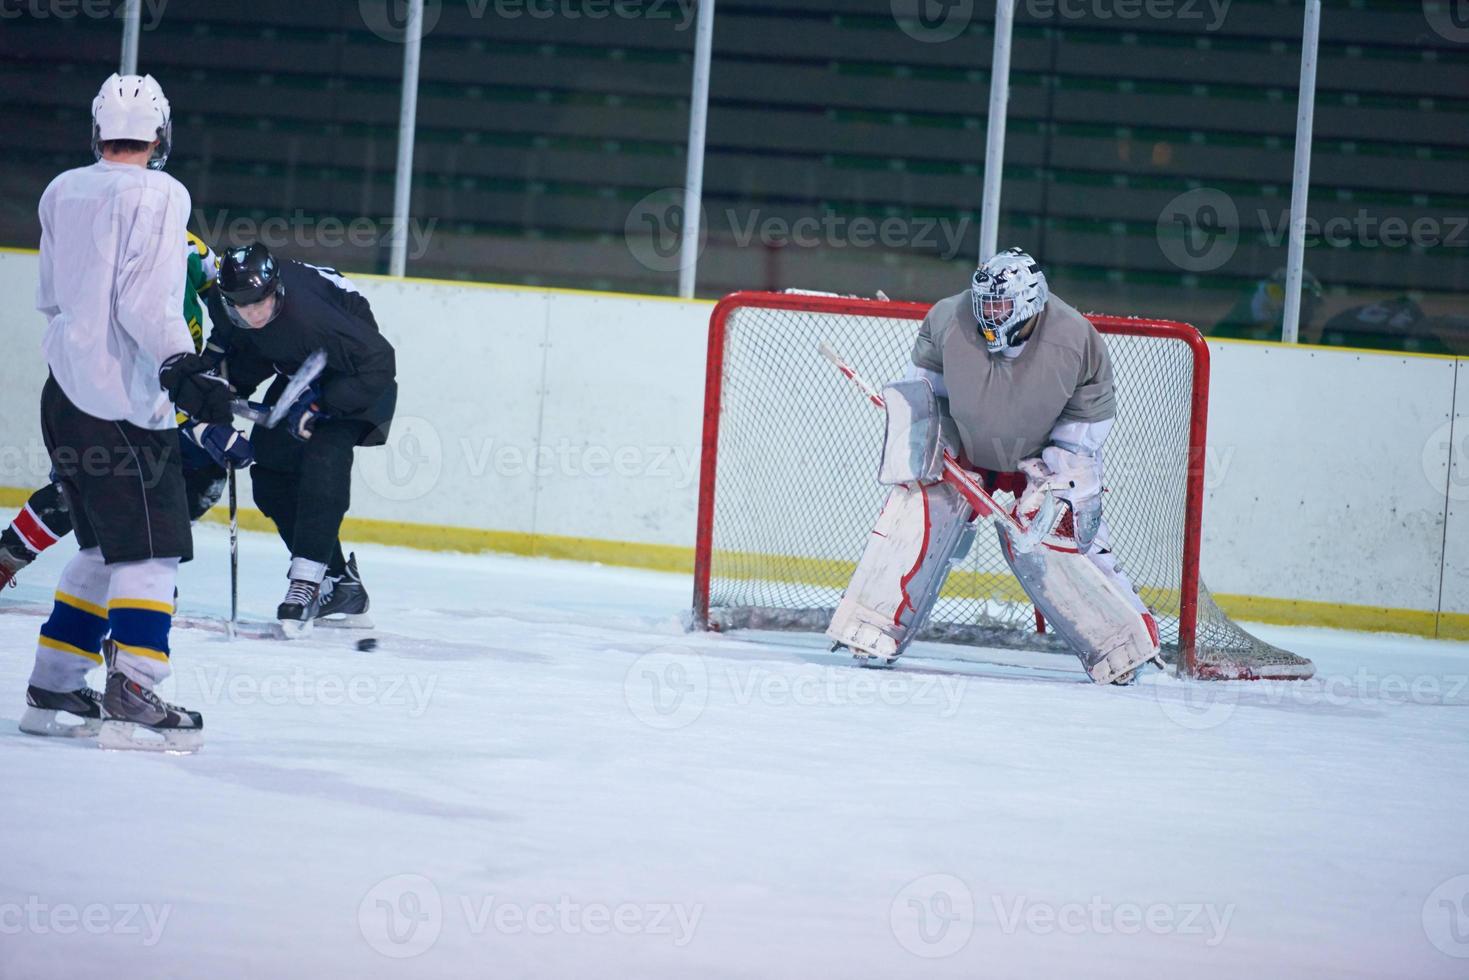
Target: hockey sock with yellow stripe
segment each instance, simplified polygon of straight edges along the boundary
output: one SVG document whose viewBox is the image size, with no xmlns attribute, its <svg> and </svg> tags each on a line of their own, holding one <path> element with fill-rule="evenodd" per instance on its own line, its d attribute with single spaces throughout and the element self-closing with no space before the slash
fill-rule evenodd
<svg viewBox="0 0 1469 980">
<path fill-rule="evenodd" d="M 169 635 L 172 623 L 174 589 L 179 559 L 152 559 L 113 565 L 107 606 L 108 620 L 116 650 L 114 668 L 133 680 L 150 688 L 155 686 L 169 675 Z"/>
<path fill-rule="evenodd" d="M 41 627 L 30 684 L 43 690 L 65 693 L 85 686 L 85 673 L 102 663 L 101 644 L 109 628 L 109 619 L 106 607 L 112 571 L 104 564 L 99 548 L 80 550 L 65 567 L 59 581 L 51 615 Z"/>
</svg>

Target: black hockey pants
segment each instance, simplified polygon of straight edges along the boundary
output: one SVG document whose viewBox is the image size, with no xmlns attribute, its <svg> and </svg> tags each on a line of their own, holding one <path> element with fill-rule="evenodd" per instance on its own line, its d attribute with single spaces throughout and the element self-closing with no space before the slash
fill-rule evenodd
<svg viewBox="0 0 1469 980">
<path fill-rule="evenodd" d="M 374 429 L 370 423 L 327 419 L 316 424 L 312 438 L 303 444 L 282 428 L 268 429 L 257 425 L 250 436 L 257 460 L 251 471 L 254 501 L 259 509 L 273 521 L 292 556 L 326 564 L 329 575 L 338 576 L 344 572 L 346 563 L 339 537 L 341 523 L 350 506 L 350 479 L 354 448 Z"/>
</svg>

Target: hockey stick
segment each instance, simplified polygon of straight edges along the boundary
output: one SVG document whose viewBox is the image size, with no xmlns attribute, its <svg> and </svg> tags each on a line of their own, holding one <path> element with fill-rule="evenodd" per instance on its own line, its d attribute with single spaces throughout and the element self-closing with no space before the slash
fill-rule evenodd
<svg viewBox="0 0 1469 980">
<path fill-rule="evenodd" d="M 227 638 L 234 640 L 238 618 L 239 573 L 238 552 L 238 538 L 237 473 L 235 466 L 231 464 L 228 469 L 228 497 L 230 548 L 230 614 L 226 629 Z"/>
<path fill-rule="evenodd" d="M 269 428 L 276 426 L 299 398 L 323 373 L 327 365 L 327 356 L 324 350 L 319 349 L 310 354 L 291 378 L 274 405 L 268 409 L 254 405 L 243 399 L 236 399 L 231 405 L 235 415 Z M 235 639 L 238 620 L 239 577 L 237 468 L 231 463 L 227 468 L 230 548 L 230 615 L 225 627 L 226 636 L 231 640 Z M 227 361 L 220 364 L 220 375 L 227 383 L 228 377 Z"/>
<path fill-rule="evenodd" d="M 1035 550 L 1052 528 L 1055 518 L 1055 504 L 1050 492 L 1044 494 L 1040 511 L 1032 521 L 1029 528 L 1022 527 L 1016 519 L 999 505 L 973 476 L 963 468 L 949 450 L 944 450 L 943 482 L 949 484 L 974 508 L 979 517 L 1003 530 L 1015 551 L 1026 553 Z M 886 405 L 879 392 L 858 374 L 829 343 L 823 340 L 818 345 L 819 352 L 853 383 L 874 407 L 886 410 Z"/>
<path fill-rule="evenodd" d="M 306 358 L 283 390 L 273 406 L 268 408 L 237 398 L 232 403 L 232 410 L 236 416 L 269 428 L 276 426 L 299 398 L 323 373 L 327 365 L 327 356 L 325 350 L 316 350 Z"/>
<path fill-rule="evenodd" d="M 233 463 L 228 463 L 227 470 L 230 551 L 230 614 L 225 626 L 226 637 L 230 640 L 235 640 L 238 617 L 238 519 L 237 470 Z M 219 374 L 228 383 L 228 366 L 221 361 Z"/>
</svg>

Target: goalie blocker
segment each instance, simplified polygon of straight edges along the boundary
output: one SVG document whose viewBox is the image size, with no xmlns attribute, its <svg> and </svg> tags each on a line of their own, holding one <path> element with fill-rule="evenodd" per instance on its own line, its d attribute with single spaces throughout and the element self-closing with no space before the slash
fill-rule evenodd
<svg viewBox="0 0 1469 980">
<path fill-rule="evenodd" d="M 950 571 L 967 553 L 976 532 L 974 508 L 950 485 L 937 482 L 942 470 L 941 416 L 928 381 L 920 379 L 888 385 L 881 394 L 888 414 L 879 481 L 892 487 L 851 581 L 826 632 L 831 639 L 852 650 L 859 661 L 887 665 L 900 656 L 924 624 Z M 1081 661 L 1091 679 L 1099 684 L 1128 683 L 1141 665 L 1159 658 L 1158 628 L 1104 549 L 1105 530 L 1090 547 L 1108 567 L 1106 571 L 1077 547 L 1066 520 L 1054 521 L 1049 470 L 1040 459 L 1024 467 L 1030 484 L 1015 508 L 1015 516 L 1028 531 L 1032 520 L 1052 525 L 1040 540 L 1014 541 L 1003 528 L 997 530 L 1005 557 L 1027 595 Z"/>
</svg>

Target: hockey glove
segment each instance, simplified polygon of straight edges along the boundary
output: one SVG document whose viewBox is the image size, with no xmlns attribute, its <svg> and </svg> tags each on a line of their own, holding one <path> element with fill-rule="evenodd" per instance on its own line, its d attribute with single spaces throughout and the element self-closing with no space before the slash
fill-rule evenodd
<svg viewBox="0 0 1469 980">
<path fill-rule="evenodd" d="M 254 462 L 253 448 L 247 438 L 241 433 L 226 425 L 211 425 L 206 423 L 190 421 L 183 426 L 183 433 L 187 439 L 205 451 L 220 467 L 242 469 L 248 467 Z"/>
<path fill-rule="evenodd" d="M 331 418 L 317 405 L 317 400 L 320 396 L 317 388 L 313 385 L 302 394 L 287 412 L 284 422 L 290 434 L 295 438 L 303 442 L 308 441 L 312 436 L 315 424 L 321 420 Z"/>
<path fill-rule="evenodd" d="M 162 389 L 167 392 L 177 408 L 199 423 L 228 424 L 233 421 L 230 387 L 220 377 L 209 373 L 211 366 L 206 359 L 194 354 L 176 354 L 166 360 L 160 369 L 159 378 Z"/>
</svg>

